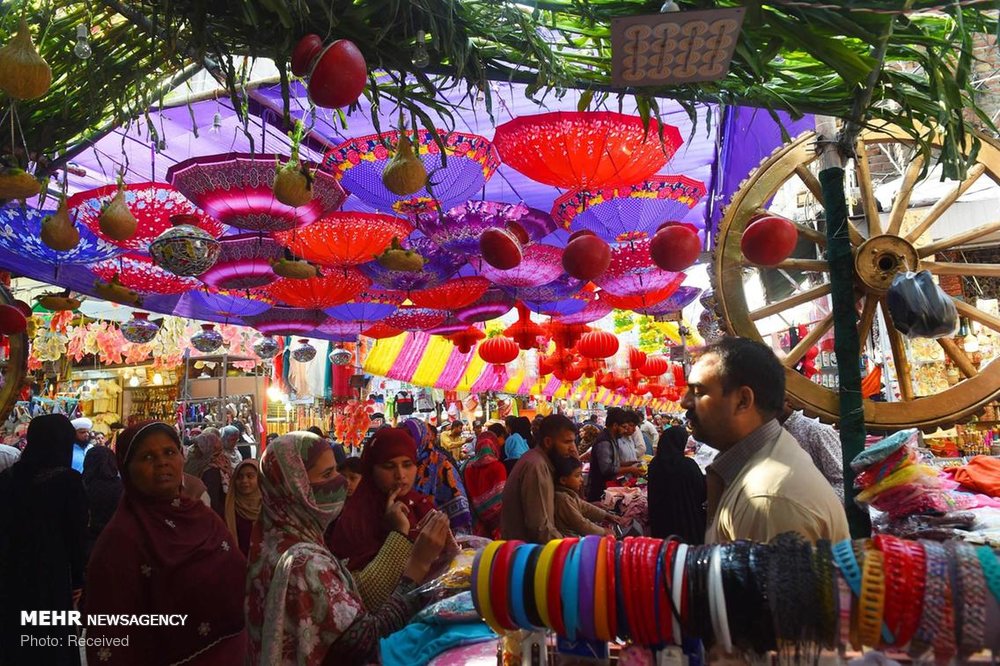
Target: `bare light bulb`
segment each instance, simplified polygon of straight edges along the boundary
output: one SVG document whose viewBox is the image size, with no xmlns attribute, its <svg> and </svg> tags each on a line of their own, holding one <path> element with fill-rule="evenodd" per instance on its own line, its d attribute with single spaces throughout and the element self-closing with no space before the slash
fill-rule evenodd
<svg viewBox="0 0 1000 666">
<path fill-rule="evenodd" d="M 89 43 L 89 30 L 87 25 L 81 23 L 76 26 L 76 42 L 73 51 L 74 55 L 82 60 L 86 60 L 90 58 L 92 54 L 92 49 Z"/>
<path fill-rule="evenodd" d="M 152 380 L 153 384 L 158 386 L 163 384 L 163 379 L 162 375 L 158 372 L 156 373 L 155 373 Z"/>
<path fill-rule="evenodd" d="M 138 377 L 139 376 L 133 375 L 129 380 L 129 386 L 131 387 L 135 387 L 139 386 L 140 381 Z"/>
<path fill-rule="evenodd" d="M 430 56 L 426 46 L 426 33 L 422 30 L 417 30 L 416 43 L 412 53 L 412 62 L 415 67 L 422 69 L 426 67 L 430 64 Z"/>
<path fill-rule="evenodd" d="M 222 118 L 221 113 L 217 111 L 213 116 L 212 125 L 210 131 L 214 133 L 220 133 L 222 128 Z"/>
</svg>

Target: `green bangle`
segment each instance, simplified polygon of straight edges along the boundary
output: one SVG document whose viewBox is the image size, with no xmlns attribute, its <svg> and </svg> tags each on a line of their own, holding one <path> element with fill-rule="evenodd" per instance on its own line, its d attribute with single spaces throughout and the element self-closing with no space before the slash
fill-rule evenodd
<svg viewBox="0 0 1000 666">
<path fill-rule="evenodd" d="M 982 546 L 977 549 L 977 553 L 984 575 L 989 590 L 999 604 L 1000 602 L 1000 562 L 995 552 L 988 546 Z"/>
</svg>

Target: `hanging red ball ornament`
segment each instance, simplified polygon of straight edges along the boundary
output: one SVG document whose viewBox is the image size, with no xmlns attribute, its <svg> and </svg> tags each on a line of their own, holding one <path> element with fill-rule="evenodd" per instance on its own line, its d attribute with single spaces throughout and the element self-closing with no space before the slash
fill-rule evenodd
<svg viewBox="0 0 1000 666">
<path fill-rule="evenodd" d="M 648 356 L 640 371 L 645 377 L 659 377 L 666 373 L 669 368 L 669 362 L 663 356 Z"/>
<path fill-rule="evenodd" d="M 606 331 L 593 331 L 583 335 L 577 344 L 577 349 L 583 357 L 591 359 L 604 359 L 613 356 L 619 350 L 619 341 L 616 336 Z"/>
<path fill-rule="evenodd" d="M 653 261 L 658 267 L 666 271 L 679 272 L 689 268 L 697 260 L 701 250 L 701 243 L 696 229 L 693 225 L 670 222 L 661 226 L 650 242 L 650 254 Z"/>
<path fill-rule="evenodd" d="M 745 257 L 754 264 L 761 266 L 775 266 L 789 257 L 794 250 L 798 240 L 798 232 L 794 224 L 786 218 L 770 214 L 763 214 L 756 217 L 748 224 L 741 238 L 741 249 Z"/>
<path fill-rule="evenodd" d="M 0 305 L 0 334 L 8 336 L 23 333 L 27 327 L 27 320 L 21 309 L 13 305 Z"/>
<path fill-rule="evenodd" d="M 479 329 L 473 326 L 471 326 L 466 329 L 452 334 L 445 337 L 453 343 L 459 352 L 464 354 L 470 352 L 477 342 L 485 338 L 485 334 Z"/>
<path fill-rule="evenodd" d="M 315 35 L 307 35 L 297 44 L 293 54 L 292 65 L 293 73 L 297 71 L 307 73 L 309 78 L 308 87 L 309 99 L 318 106 L 328 108 L 340 108 L 348 106 L 356 102 L 363 92 L 368 80 L 368 71 L 364 57 L 357 45 L 349 40 L 341 39 L 324 48 L 320 39 Z"/>
<path fill-rule="evenodd" d="M 629 367 L 634 370 L 637 370 L 643 367 L 647 358 L 647 354 L 634 347 L 630 347 L 628 351 Z"/>
<path fill-rule="evenodd" d="M 519 266 L 523 258 L 522 249 L 522 244 L 515 233 L 507 229 L 491 228 L 483 232 L 479 240 L 480 253 L 484 261 L 491 266 L 499 270 L 510 270 Z"/>
<path fill-rule="evenodd" d="M 318 34 L 310 34 L 301 38 L 294 48 L 291 58 L 291 70 L 293 74 L 298 77 L 304 77 L 310 72 L 313 59 L 322 49 L 323 44 L 322 39 Z"/>
<path fill-rule="evenodd" d="M 566 273 L 575 278 L 588 281 L 601 276 L 607 269 L 611 260 L 611 249 L 608 243 L 591 231 L 587 230 L 575 232 L 571 237 L 562 255 L 562 265 Z"/>
<path fill-rule="evenodd" d="M 478 351 L 479 355 L 485 362 L 497 365 L 504 365 L 513 361 L 518 358 L 519 352 L 517 344 L 509 338 L 500 336 L 484 340 L 479 346 Z"/>
</svg>

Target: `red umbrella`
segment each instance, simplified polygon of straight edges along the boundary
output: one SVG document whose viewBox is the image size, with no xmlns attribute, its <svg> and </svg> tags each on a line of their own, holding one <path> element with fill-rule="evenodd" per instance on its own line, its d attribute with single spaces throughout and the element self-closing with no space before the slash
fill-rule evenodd
<svg viewBox="0 0 1000 666">
<path fill-rule="evenodd" d="M 411 233 L 412 227 L 406 220 L 388 215 L 348 211 L 331 213 L 306 227 L 276 233 L 275 238 L 297 256 L 320 265 L 335 266 L 348 266 L 369 262 L 388 247 L 393 238 L 403 239 Z"/>
</svg>

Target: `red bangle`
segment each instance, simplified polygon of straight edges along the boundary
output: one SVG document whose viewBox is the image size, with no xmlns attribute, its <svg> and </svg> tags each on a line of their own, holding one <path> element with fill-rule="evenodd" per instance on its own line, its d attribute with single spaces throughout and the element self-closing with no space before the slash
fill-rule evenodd
<svg viewBox="0 0 1000 666">
<path fill-rule="evenodd" d="M 923 548 L 918 542 L 907 541 L 890 535 L 876 535 L 872 542 L 883 552 L 887 593 L 885 603 L 885 622 L 895 640 L 893 645 L 900 647 L 907 645 L 915 634 L 919 624 L 923 606 L 926 570 L 926 561 Z"/>
<path fill-rule="evenodd" d="M 605 545 L 607 552 L 607 605 L 608 627 L 610 636 L 610 640 L 614 640 L 618 637 L 617 604 L 617 596 L 616 587 L 619 583 L 618 576 L 619 578 L 616 556 L 616 539 L 613 537 L 607 537 L 605 541 Z"/>
<path fill-rule="evenodd" d="M 656 600 L 657 592 L 655 583 L 658 558 L 662 544 L 662 540 L 644 537 L 642 553 L 644 578 L 641 582 L 644 603 L 641 609 L 644 622 L 644 628 L 647 638 L 647 645 L 657 645 L 660 641 L 656 611 Z"/>
<path fill-rule="evenodd" d="M 490 576 L 490 591 L 492 608 L 498 624 L 504 629 L 513 631 L 519 628 L 512 620 L 510 612 L 510 585 L 511 565 L 516 546 L 524 542 L 516 541 L 508 541 L 501 546 L 494 559 Z"/>
<path fill-rule="evenodd" d="M 568 554 L 579 539 L 573 538 L 568 538 L 562 540 L 555 552 L 549 574 L 548 587 L 548 607 L 551 627 L 558 635 L 565 635 L 565 627 L 562 612 L 561 587 L 563 572 Z"/>
<path fill-rule="evenodd" d="M 658 623 L 660 631 L 661 643 L 670 644 L 674 642 L 673 629 L 673 616 L 671 596 L 669 592 L 672 586 L 672 563 L 678 544 L 675 539 L 670 539 L 664 543 L 661 553 L 657 584 L 658 600 Z"/>
</svg>

